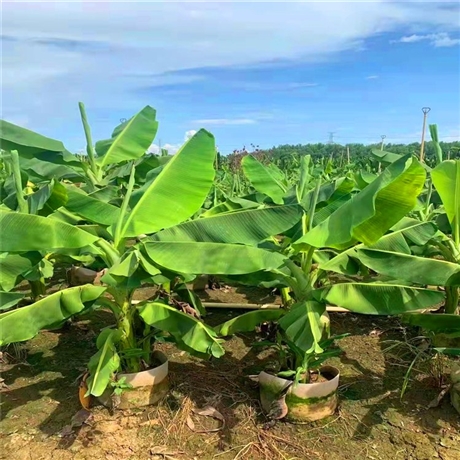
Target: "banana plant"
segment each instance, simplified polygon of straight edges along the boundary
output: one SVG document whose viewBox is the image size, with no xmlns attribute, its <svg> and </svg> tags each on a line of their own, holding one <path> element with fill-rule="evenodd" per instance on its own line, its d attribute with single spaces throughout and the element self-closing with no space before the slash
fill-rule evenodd
<svg viewBox="0 0 460 460">
<path fill-rule="evenodd" d="M 264 242 L 260 245 L 276 250 L 286 257 L 284 266 L 265 273 L 254 274 L 248 278 L 255 282 L 270 281 L 281 288 L 286 309 L 281 312 L 277 320 L 287 339 L 306 354 L 321 353 L 321 340 L 328 335 L 327 324 L 326 304 L 331 303 L 359 313 L 388 315 L 420 310 L 437 303 L 443 298 L 443 294 L 421 287 L 408 286 L 396 281 L 389 281 L 349 278 L 341 282 L 333 283 L 328 277 L 329 270 L 342 271 L 349 276 L 352 270 L 350 259 L 347 253 L 358 244 L 370 246 L 386 243 L 394 244 L 407 237 L 418 238 L 425 242 L 437 231 L 432 224 L 427 223 L 417 230 L 412 223 L 406 222 L 399 230 L 395 228 L 413 207 L 425 181 L 425 170 L 416 159 L 408 155 L 395 162 L 359 193 L 351 193 L 354 187 L 353 182 L 346 179 L 324 184 L 312 174 L 309 158 L 305 157 L 302 161 L 300 179 L 293 194 L 282 188 L 277 177 L 273 177 L 272 171 L 259 164 L 255 169 L 259 182 L 252 180 L 251 170 L 245 170 L 254 187 L 279 202 L 293 201 L 302 209 L 298 223 L 277 242 Z M 265 311 L 249 313 L 218 327 L 218 333 L 235 332 L 254 324 L 265 317 Z M 400 232 L 386 236 L 390 229 Z M 330 253 L 339 254 L 331 258 Z"/>
<path fill-rule="evenodd" d="M 0 243 L 0 252 L 18 256 L 28 251 L 43 251 L 70 254 L 77 252 L 91 254 L 103 261 L 105 268 L 101 286 L 85 285 L 60 291 L 22 309 L 12 309 L 0 314 L 0 345 L 30 339 L 42 329 L 60 324 L 71 316 L 99 306 L 110 309 L 116 319 L 116 327 L 104 329 L 97 340 L 98 351 L 89 362 L 88 394 L 101 396 L 116 371 L 136 372 L 149 366 L 155 337 L 166 335 L 182 349 L 201 357 L 220 357 L 224 352 L 218 335 L 199 318 L 200 304 L 196 296 L 184 288 L 184 282 L 201 273 L 220 275 L 240 275 L 274 269 L 283 265 L 285 258 L 282 254 L 257 247 L 258 243 L 293 226 L 300 216 L 297 206 L 268 207 L 263 209 L 246 209 L 233 213 L 230 222 L 225 214 L 190 220 L 201 207 L 211 188 L 215 174 L 214 165 L 216 151 L 213 135 L 201 129 L 158 171 L 149 171 L 143 184 L 136 183 L 136 153 L 129 153 L 139 139 L 144 139 L 145 126 L 136 123 L 137 130 L 129 122 L 115 130 L 117 138 L 104 151 L 103 156 L 94 155 L 96 166 L 108 164 L 121 158 L 131 162 L 129 179 L 119 206 L 106 201 L 103 195 L 67 186 L 68 201 L 53 214 L 47 216 L 33 215 L 14 210 L 0 211 L 0 222 L 4 235 Z M 157 285 L 157 293 L 151 300 L 137 304 L 132 301 L 135 290 L 145 283 Z M 189 310 L 171 290 L 173 284 L 196 309 Z M 77 215 L 77 224 L 70 224 L 56 217 L 57 213 Z M 196 241 L 197 224 L 207 231 L 200 232 L 201 240 Z M 150 127 L 150 144 L 156 131 L 151 123 L 146 122 Z M 12 277 L 9 267 L 5 265 L 1 273 Z M 4 300 L 10 303 L 15 300 L 10 297 Z"/>
<path fill-rule="evenodd" d="M 431 249 L 437 249 L 437 255 L 441 256 L 443 260 L 402 253 L 392 248 L 367 248 L 357 249 L 356 254 L 357 258 L 368 267 L 380 274 L 404 280 L 405 282 L 420 285 L 442 286 L 445 290 L 446 296 L 444 308 L 447 314 L 458 314 L 459 289 L 460 285 L 460 206 L 460 160 L 445 160 L 431 171 L 431 177 L 436 190 L 440 197 L 448 220 L 452 230 L 451 236 L 438 230 L 429 241 Z"/>
<path fill-rule="evenodd" d="M 68 166 L 57 163 L 55 167 L 48 161 L 42 160 L 47 156 L 54 159 L 58 162 L 63 160 L 62 152 L 64 148 L 61 143 L 3 121 L 0 121 L 2 132 L 0 139 L 1 157 L 9 174 L 0 185 L 1 208 L 5 210 L 17 210 L 23 213 L 47 216 L 52 213 L 67 201 L 65 189 L 57 179 L 67 174 L 70 178 L 79 176 Z M 53 265 L 49 259 L 50 255 L 39 251 L 34 251 L 21 254 L 12 254 L 2 253 L 0 257 L 0 270 L 7 266 L 11 269 L 10 276 L 1 276 L 0 286 L 4 295 L 13 289 L 17 283 L 24 279 L 29 282 L 31 289 L 31 296 L 34 301 L 46 293 L 45 278 L 51 277 L 53 273 Z M 22 298 L 15 296 L 17 303 Z"/>
</svg>

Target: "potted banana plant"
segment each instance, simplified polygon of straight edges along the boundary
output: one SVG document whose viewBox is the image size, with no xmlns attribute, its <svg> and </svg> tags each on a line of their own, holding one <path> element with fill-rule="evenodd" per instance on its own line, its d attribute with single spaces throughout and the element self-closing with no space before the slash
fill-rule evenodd
<svg viewBox="0 0 460 460">
<path fill-rule="evenodd" d="M 328 203 L 324 196 L 334 196 L 334 188 L 330 192 L 331 184 L 321 185 L 319 178 L 313 175 L 307 158 L 303 159 L 299 182 L 293 193 L 282 187 L 270 168 L 255 163 L 256 159 L 247 160 L 251 168 L 246 168 L 246 173 L 254 188 L 280 202 L 296 200 L 303 211 L 296 230 L 290 231 L 267 247 L 275 248 L 286 257 L 283 267 L 270 270 L 270 274 L 258 273 L 249 277 L 253 282 L 270 283 L 282 290 L 285 309 L 272 314 L 272 321 L 278 324 L 283 344 L 296 357 L 295 365 L 286 370 L 290 375 L 292 386 L 277 380 L 279 376 L 262 372 L 259 378 L 264 408 L 268 409 L 270 405 L 268 398 L 270 393 L 276 402 L 280 395 L 275 392 L 265 392 L 264 387 L 274 382 L 285 391 L 286 402 L 308 376 L 309 364 L 329 355 L 323 346 L 329 344 L 327 304 L 333 304 L 358 313 L 387 315 L 421 310 L 441 301 L 444 294 L 417 286 L 406 286 L 394 280 L 363 277 L 362 268 L 349 254 L 361 246 L 371 247 L 416 239 L 427 242 L 436 230 L 432 224 L 415 221 L 404 217 L 414 207 L 425 180 L 425 170 L 416 159 L 408 155 L 391 165 L 373 181 L 357 193 L 346 193 L 348 185 L 342 181 L 338 187 L 346 185 Z M 219 326 L 216 330 L 222 336 L 248 330 L 265 318 L 266 312 L 257 311 L 244 314 Z M 332 395 L 331 382 L 337 383 L 339 371 L 328 369 L 324 384 L 326 388 L 324 396 Z M 308 408 L 291 417 L 299 418 L 304 414 L 306 420 L 317 418 L 308 409 L 310 398 L 305 396 L 304 406 Z M 345 274 L 343 281 L 335 282 L 327 275 L 335 271 Z"/>
<path fill-rule="evenodd" d="M 115 317 L 115 326 L 103 329 L 97 339 L 97 352 L 91 359 L 80 395 L 86 406 L 90 397 L 101 398 L 102 402 L 124 408 L 154 403 L 167 391 L 167 357 L 155 351 L 154 345 L 157 338 L 173 340 L 178 347 L 200 357 L 220 357 L 225 353 L 217 333 L 202 321 L 199 300 L 183 285 L 197 274 L 240 275 L 280 267 L 284 262 L 284 255 L 255 246 L 258 242 L 292 227 L 298 218 L 299 210 L 294 206 L 253 209 L 232 216 L 233 232 L 223 230 L 228 223 L 226 215 L 203 219 L 189 220 L 200 208 L 213 184 L 216 149 L 213 136 L 205 130 L 199 130 L 162 168 L 150 170 L 139 185 L 136 164 L 153 140 L 156 132 L 155 111 L 145 109 L 115 129 L 111 139 L 96 144 L 96 150 L 103 153 L 93 156 L 94 178 L 101 178 L 98 168 L 120 163 L 130 168 L 129 180 L 123 185 L 118 202 L 109 202 L 110 190 L 103 186 L 93 191 L 66 184 L 67 201 L 53 213 L 43 216 L 10 210 L 0 210 L 1 239 L 0 252 L 4 254 L 23 254 L 30 250 L 92 257 L 104 264 L 99 285 L 86 284 L 61 290 L 23 308 L 8 310 L 0 315 L 0 345 L 27 340 L 38 334 L 40 330 L 61 324 L 72 316 L 100 307 L 109 309 Z M 157 287 L 156 294 L 147 301 L 137 303 L 132 300 L 136 290 L 146 283 Z M 199 242 L 191 238 L 202 225 L 207 231 Z M 176 296 L 179 291 L 186 297 L 189 309 Z M 8 266 L 3 266 L 1 275 L 8 275 Z M 212 241 L 212 235 L 221 235 L 219 242 Z"/>
</svg>

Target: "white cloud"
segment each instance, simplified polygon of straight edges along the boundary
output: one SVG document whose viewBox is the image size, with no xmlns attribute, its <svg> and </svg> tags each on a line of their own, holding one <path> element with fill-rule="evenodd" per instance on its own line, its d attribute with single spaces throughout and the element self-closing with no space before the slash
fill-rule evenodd
<svg viewBox="0 0 460 460">
<path fill-rule="evenodd" d="M 167 143 L 163 145 L 161 145 L 161 149 L 163 149 L 167 150 L 169 154 L 175 154 L 182 146 L 182 144 L 173 144 Z M 157 144 L 153 143 L 148 149 L 148 153 L 159 154 L 160 154 L 160 146 Z M 189 130 L 185 132 L 184 138 L 184 142 L 188 141 L 189 139 L 195 135 L 197 131 L 195 130 Z"/>
<path fill-rule="evenodd" d="M 195 120 L 191 122 L 198 125 L 245 125 L 256 124 L 257 120 L 253 119 L 243 118 L 228 119 L 222 118 L 224 119 L 205 119 Z"/>
<path fill-rule="evenodd" d="M 187 132 L 186 130 L 184 141 L 187 141 L 188 140 L 196 134 L 198 132 L 195 130 L 188 130 Z"/>
<path fill-rule="evenodd" d="M 27 8 L 20 2 L 4 2 L 2 6 L 2 33 L 7 37 L 2 44 L 2 106 L 5 119 L 18 110 L 28 114 L 31 128 L 39 130 L 54 125 L 65 128 L 65 122 L 78 123 L 78 112 L 74 108 L 79 100 L 86 101 L 90 109 L 107 113 L 115 109 L 133 113 L 145 104 L 145 93 L 139 90 L 149 86 L 170 85 L 185 85 L 204 78 L 200 70 L 207 67 L 277 65 L 292 61 L 315 62 L 327 60 L 341 52 L 365 47 L 365 40 L 376 35 L 402 29 L 421 34 L 429 30 L 438 35 L 432 42 L 434 46 L 452 46 L 454 39 L 437 31 L 447 34 L 458 29 L 458 13 L 441 2 L 399 2 L 372 1 L 352 2 L 347 1 L 325 2 L 268 2 L 261 5 L 257 2 L 103 2 L 40 2 L 27 3 Z M 315 83 L 291 82 L 291 88 L 306 87 Z"/>
<path fill-rule="evenodd" d="M 378 79 L 379 78 L 378 75 L 371 75 L 365 78 L 368 80 Z"/>
<path fill-rule="evenodd" d="M 441 33 L 429 34 L 423 35 L 413 34 L 408 36 L 404 36 L 397 40 L 392 40 L 391 43 L 414 43 L 422 41 L 428 41 L 432 46 L 437 47 L 448 47 L 455 46 L 460 44 L 460 39 L 456 38 L 451 38 L 448 33 L 443 32 Z"/>
</svg>

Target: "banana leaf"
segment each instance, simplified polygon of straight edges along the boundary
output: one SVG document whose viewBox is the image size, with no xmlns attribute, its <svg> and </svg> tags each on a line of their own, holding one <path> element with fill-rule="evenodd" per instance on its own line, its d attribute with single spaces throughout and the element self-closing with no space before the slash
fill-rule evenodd
<svg viewBox="0 0 460 460">
<path fill-rule="evenodd" d="M 202 129 L 191 138 L 185 144 L 164 167 L 161 172 L 153 181 L 148 183 L 134 196 L 135 200 L 132 210 L 128 215 L 122 232 L 124 237 L 129 237 L 152 233 L 183 222 L 197 212 L 206 198 L 212 185 L 215 173 L 213 165 L 216 153 L 214 138 L 210 133 Z"/>
<path fill-rule="evenodd" d="M 284 174 L 273 164 L 269 167 L 262 164 L 251 155 L 246 155 L 242 161 L 242 167 L 246 176 L 256 191 L 264 194 L 268 196 L 277 204 L 283 204 L 283 197 L 287 190 L 287 188 L 284 182 Z"/>
<path fill-rule="evenodd" d="M 375 315 L 396 315 L 411 311 L 423 310 L 444 301 L 444 297 L 443 293 L 427 289 L 418 288 L 401 285 L 378 283 L 355 283 L 339 283 L 317 290 L 315 294 L 324 302 L 339 306 L 356 313 Z"/>
<path fill-rule="evenodd" d="M 88 364 L 90 375 L 87 381 L 88 388 L 86 396 L 92 395 L 98 397 L 102 395 L 113 377 L 113 375 L 120 367 L 120 358 L 116 349 L 116 344 L 122 339 L 122 333 L 120 330 L 106 329 L 99 334 L 96 344 L 99 352 L 92 356 Z"/>
<path fill-rule="evenodd" d="M 166 229 L 155 234 L 150 239 L 154 241 L 187 241 L 229 243 L 255 244 L 267 238 L 281 233 L 295 225 L 301 219 L 301 212 L 299 206 L 280 206 L 257 209 L 242 210 L 224 214 L 218 214 L 212 217 L 200 218 Z"/>
<path fill-rule="evenodd" d="M 186 345 L 187 351 L 191 350 L 200 355 L 210 355 L 218 358 L 222 356 L 225 352 L 221 345 L 221 343 L 213 329 L 209 327 L 199 320 L 190 315 L 180 312 L 175 308 L 160 302 L 149 302 L 139 306 L 139 313 L 145 323 L 161 330 L 169 333 L 175 338 L 179 339 L 178 344 L 182 342 Z"/>
<path fill-rule="evenodd" d="M 460 285 L 460 264 L 453 263 L 442 260 L 431 259 L 411 255 L 373 249 L 363 249 L 356 249 L 358 259 L 365 265 L 378 273 L 421 285 L 456 286 Z"/>
<path fill-rule="evenodd" d="M 20 293 L 16 292 L 8 292 L 0 291 L 0 311 L 6 310 L 14 306 L 21 300 L 24 298 L 25 294 Z"/>
<path fill-rule="evenodd" d="M 106 288 L 90 285 L 84 285 L 67 289 L 57 292 L 30 305 L 19 309 L 13 310 L 0 314 L 0 346 L 31 339 L 42 329 L 61 323 L 76 314 L 90 308 L 103 293 Z"/>
<path fill-rule="evenodd" d="M 96 142 L 95 149 L 98 156 L 97 162 L 102 168 L 108 165 L 114 164 L 139 158 L 145 154 L 155 137 L 158 127 L 158 123 L 156 120 L 156 112 L 151 106 L 147 106 L 127 121 L 121 124 L 114 129 L 111 139 Z"/>
<path fill-rule="evenodd" d="M 319 248 L 324 247 L 329 247 L 337 249 L 346 249 L 358 242 L 362 242 L 367 245 L 375 244 L 386 232 L 409 212 L 415 206 L 417 197 L 424 186 L 426 174 L 424 169 L 416 159 L 407 155 L 391 165 L 372 183 L 345 203 L 324 221 L 294 243 L 294 247 L 300 250 L 305 250 L 311 246 Z"/>
<path fill-rule="evenodd" d="M 248 312 L 231 319 L 213 328 L 218 336 L 230 336 L 240 332 L 249 332 L 254 331 L 257 326 L 266 321 L 277 321 L 285 312 L 282 308 L 275 310 L 257 310 Z"/>
<path fill-rule="evenodd" d="M 95 242 L 98 238 L 69 224 L 50 218 L 15 212 L 6 212 L 0 209 L 0 227 L 2 230 L 2 236 L 0 240 L 0 252 L 11 252 L 40 251 L 61 248 L 77 248 L 90 245 Z"/>
<path fill-rule="evenodd" d="M 281 254 L 253 247 L 235 244 L 228 244 L 201 242 L 146 242 L 143 247 L 149 258 L 157 264 L 177 273 L 224 275 L 236 275 L 256 272 L 262 270 L 270 270 L 280 268 L 284 263 L 285 257 Z"/>
</svg>

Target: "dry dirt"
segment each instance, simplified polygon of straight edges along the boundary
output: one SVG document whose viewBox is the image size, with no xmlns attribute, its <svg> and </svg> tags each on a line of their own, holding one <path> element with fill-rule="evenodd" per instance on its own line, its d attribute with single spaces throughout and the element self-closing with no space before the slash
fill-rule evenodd
<svg viewBox="0 0 460 460">
<path fill-rule="evenodd" d="M 247 376 L 258 372 L 274 358 L 271 352 L 250 349 L 256 337 L 252 334 L 240 335 L 225 342 L 227 353 L 221 360 L 202 361 L 190 357 L 169 344 L 158 345 L 170 358 L 171 393 L 160 405 L 143 410 L 112 413 L 103 407 L 94 407 L 88 418 L 82 416 L 78 400 L 78 378 L 95 349 L 94 340 L 100 328 L 114 322 L 108 313 L 97 312 L 77 320 L 65 330 L 42 333 L 22 347 L 27 357 L 23 362 L 2 365 L 0 441 L 0 458 L 11 460 L 69 459 L 82 460 L 167 459 L 171 460 L 212 459 L 224 460 L 243 459 L 412 460 L 460 460 L 460 418 L 446 397 L 437 408 L 428 409 L 428 405 L 440 392 L 435 380 L 424 367 L 416 366 L 405 397 L 401 400 L 400 392 L 408 362 L 381 351 L 388 346 L 388 340 L 405 340 L 404 331 L 395 320 L 336 313 L 331 315 L 333 333 L 351 332 L 351 336 L 340 341 L 346 355 L 333 362 L 341 370 L 340 407 L 335 416 L 320 422 L 298 425 L 281 422 L 268 429 L 258 401 L 258 387 Z M 229 292 L 206 290 L 203 300 L 235 302 L 243 301 L 265 303 L 277 300 L 255 290 L 233 289 Z M 193 414 L 193 409 L 211 405 L 223 415 L 226 424 L 220 431 L 221 421 Z M 207 322 L 217 324 L 231 317 L 236 312 L 225 310 L 209 310 Z M 195 426 L 195 432 L 190 429 L 190 418 Z M 139 298 L 149 297 L 146 290 Z M 10 353 L 19 356 L 18 349 Z"/>
</svg>

